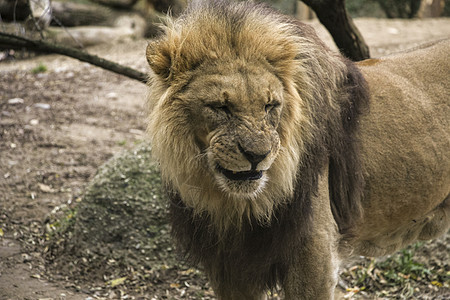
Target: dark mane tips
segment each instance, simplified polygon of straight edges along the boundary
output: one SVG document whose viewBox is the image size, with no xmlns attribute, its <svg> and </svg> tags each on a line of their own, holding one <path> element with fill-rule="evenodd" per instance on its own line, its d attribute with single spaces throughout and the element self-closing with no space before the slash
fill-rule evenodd
<svg viewBox="0 0 450 300">
<path fill-rule="evenodd" d="M 340 131 L 335 140 L 330 154 L 329 169 L 329 188 L 332 211 L 339 228 L 341 234 L 351 234 L 351 229 L 362 215 L 362 208 L 361 204 L 364 186 L 363 169 L 360 154 L 360 146 L 356 136 L 359 125 L 359 116 L 368 112 L 369 106 L 369 88 L 363 76 L 360 71 L 353 62 L 345 59 L 345 63 L 347 68 L 347 75 L 344 84 L 344 101 L 341 102 L 340 129 L 332 129 L 332 135 Z"/>
</svg>

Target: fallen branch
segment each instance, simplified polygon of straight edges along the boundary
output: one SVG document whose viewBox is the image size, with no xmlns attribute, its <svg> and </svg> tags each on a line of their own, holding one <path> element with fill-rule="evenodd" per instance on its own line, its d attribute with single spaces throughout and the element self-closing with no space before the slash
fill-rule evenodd
<svg viewBox="0 0 450 300">
<path fill-rule="evenodd" d="M 74 48 L 64 46 L 50 43 L 40 40 L 34 40 L 10 34 L 0 32 L 0 49 L 14 49 L 19 50 L 25 48 L 32 51 L 44 53 L 53 53 L 68 56 L 76 59 L 102 68 L 113 72 L 139 81 L 143 83 L 146 83 L 148 79 L 146 74 L 133 69 L 99 57 Z"/>
</svg>

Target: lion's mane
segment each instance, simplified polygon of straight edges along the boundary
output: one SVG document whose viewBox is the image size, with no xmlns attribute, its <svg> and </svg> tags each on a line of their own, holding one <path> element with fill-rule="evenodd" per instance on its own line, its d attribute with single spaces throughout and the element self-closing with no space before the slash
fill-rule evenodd
<svg viewBox="0 0 450 300">
<path fill-rule="evenodd" d="M 177 20 L 168 22 L 162 35 L 148 46 L 147 57 L 151 67 L 149 105 L 150 109 L 148 130 L 151 138 L 154 156 L 159 160 L 163 179 L 166 183 L 171 200 L 170 206 L 174 236 L 193 261 L 202 263 L 214 283 L 222 290 L 244 283 L 252 282 L 256 291 L 262 288 L 272 288 L 284 278 L 292 246 L 300 244 L 309 233 L 312 195 L 317 192 L 318 176 L 328 164 L 331 208 L 341 234 L 351 234 L 348 230 L 361 216 L 361 197 L 364 185 L 357 141 L 355 137 L 358 126 L 358 117 L 368 106 L 368 88 L 362 76 L 353 63 L 330 51 L 317 37 L 310 27 L 275 12 L 264 5 L 249 3 L 230 4 L 226 1 L 205 1 L 200 5 L 194 4 Z M 183 112 L 189 108 L 180 106 L 175 110 L 163 105 L 167 101 L 177 102 L 176 95 L 183 90 L 196 74 L 197 67 L 228 57 L 246 62 L 264 61 L 268 63 L 284 86 L 286 102 L 278 129 L 282 150 L 269 170 L 269 182 L 264 190 L 250 201 L 242 201 L 221 194 L 216 188 L 204 166 L 204 154 L 194 141 L 192 127 Z M 234 274 L 232 279 L 225 274 Z"/>
</svg>

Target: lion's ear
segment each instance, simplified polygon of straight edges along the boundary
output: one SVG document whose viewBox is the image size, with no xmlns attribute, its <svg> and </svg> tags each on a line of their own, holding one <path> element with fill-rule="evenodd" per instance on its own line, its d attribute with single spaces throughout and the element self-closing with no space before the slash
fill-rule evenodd
<svg viewBox="0 0 450 300">
<path fill-rule="evenodd" d="M 167 44 L 159 40 L 150 41 L 146 49 L 146 57 L 149 64 L 154 73 L 159 76 L 163 79 L 168 81 L 171 71 L 172 59 L 170 49 Z"/>
</svg>

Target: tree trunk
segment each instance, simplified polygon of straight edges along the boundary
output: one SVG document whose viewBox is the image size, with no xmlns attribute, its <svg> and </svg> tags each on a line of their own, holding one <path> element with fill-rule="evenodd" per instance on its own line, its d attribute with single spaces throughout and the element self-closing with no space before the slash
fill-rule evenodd
<svg viewBox="0 0 450 300">
<path fill-rule="evenodd" d="M 304 0 L 302 1 L 313 9 L 321 23 L 325 26 L 332 36 L 337 46 L 343 55 L 355 61 L 358 61 L 370 58 L 370 54 L 369 49 L 364 40 L 364 39 L 347 12 L 345 8 L 345 0 L 324 0 L 320 1 L 316 0 Z"/>
<path fill-rule="evenodd" d="M 272 6 L 277 9 L 281 12 L 285 14 L 294 15 L 296 14 L 297 6 L 297 0 L 263 0 L 266 2 L 270 3 L 271 5 Z"/>
<path fill-rule="evenodd" d="M 388 18 L 413 18 L 417 16 L 423 0 L 394 0 L 396 1 L 388 0 L 377 0 L 377 2 L 385 13 Z"/>
<path fill-rule="evenodd" d="M 75 26 L 96 25 L 100 25 L 105 23 L 111 16 L 111 10 L 107 8 L 103 7 L 99 5 L 93 5 L 71 2 L 62 2 L 52 1 L 52 8 L 54 19 L 52 22 L 53 25 L 70 27 Z"/>
<path fill-rule="evenodd" d="M 145 0 L 146 5 L 151 5 L 155 10 L 164 14 L 170 13 L 171 15 L 176 16 L 177 16 L 182 13 L 182 12 L 186 6 L 187 2 L 186 0 Z"/>
<path fill-rule="evenodd" d="M 129 9 L 135 5 L 138 0 L 92 0 L 92 1 L 102 5 L 107 6 L 118 9 Z"/>
<path fill-rule="evenodd" d="M 0 0 L 0 12 L 1 20 L 10 22 L 17 21 L 22 21 L 26 19 L 31 14 L 31 10 L 27 0 Z"/>
</svg>

